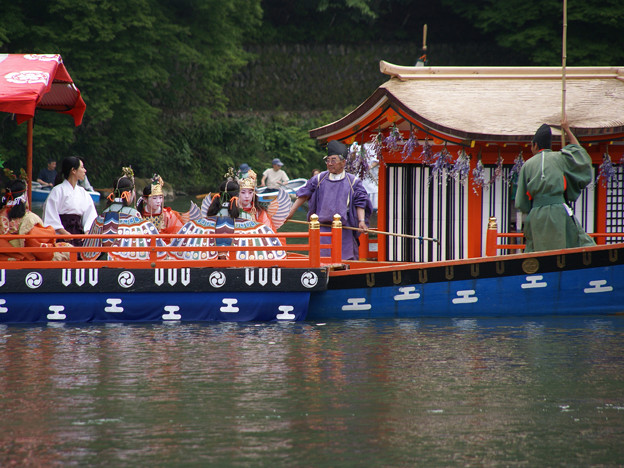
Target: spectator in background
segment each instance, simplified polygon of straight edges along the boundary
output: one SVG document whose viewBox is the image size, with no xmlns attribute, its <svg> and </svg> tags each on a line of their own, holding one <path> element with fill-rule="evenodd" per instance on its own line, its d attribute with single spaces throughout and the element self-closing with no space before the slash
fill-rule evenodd
<svg viewBox="0 0 624 468">
<path fill-rule="evenodd" d="M 241 180 L 249 177 L 248 172 L 249 174 L 250 168 L 250 166 L 246 163 L 244 163 L 239 166 L 238 176 L 238 180 Z"/>
<path fill-rule="evenodd" d="M 289 179 L 286 173 L 282 170 L 283 164 L 278 158 L 274 158 L 272 162 L 272 168 L 266 169 L 263 174 L 260 186 L 265 186 L 270 189 L 278 189 L 284 184 L 288 183 Z"/>
<path fill-rule="evenodd" d="M 47 167 L 40 170 L 38 177 L 36 180 L 43 187 L 48 187 L 53 188 L 54 184 L 57 175 L 56 166 L 57 164 L 55 160 L 49 159 L 47 162 Z"/>
</svg>

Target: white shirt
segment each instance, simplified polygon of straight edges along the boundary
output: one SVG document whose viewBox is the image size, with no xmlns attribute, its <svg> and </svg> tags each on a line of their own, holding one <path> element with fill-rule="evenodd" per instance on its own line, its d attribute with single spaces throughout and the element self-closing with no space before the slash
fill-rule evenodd
<svg viewBox="0 0 624 468">
<path fill-rule="evenodd" d="M 264 171 L 263 176 L 265 179 L 265 185 L 269 188 L 280 188 L 280 184 L 286 184 L 289 180 L 287 174 L 282 169 L 275 171 L 272 167 Z"/>
<path fill-rule="evenodd" d="M 60 219 L 60 214 L 75 214 L 82 216 L 82 226 L 85 233 L 89 232 L 91 225 L 98 215 L 92 198 L 85 189 L 76 184 L 75 188 L 65 179 L 60 185 L 53 187 L 46 201 L 43 220 L 45 225 L 50 225 L 56 230 L 65 228 Z"/>
<path fill-rule="evenodd" d="M 332 180 L 340 180 L 344 179 L 346 175 L 346 171 L 343 170 L 340 174 L 329 173 L 329 179 Z"/>
</svg>

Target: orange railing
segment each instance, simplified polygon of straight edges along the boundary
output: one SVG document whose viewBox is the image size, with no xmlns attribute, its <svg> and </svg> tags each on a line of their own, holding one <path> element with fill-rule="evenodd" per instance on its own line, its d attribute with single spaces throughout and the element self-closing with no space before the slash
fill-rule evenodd
<svg viewBox="0 0 624 468">
<path fill-rule="evenodd" d="M 495 217 L 489 217 L 488 226 L 486 236 L 486 256 L 497 256 L 499 250 L 522 250 L 525 248 L 525 244 L 502 244 L 498 243 L 499 239 L 503 238 L 517 238 L 521 239 L 524 237 L 523 233 L 498 233 L 497 222 Z M 624 239 L 624 233 L 588 233 L 592 238 L 597 239 L 612 237 Z"/>
<path fill-rule="evenodd" d="M 359 237 L 360 244 L 359 247 L 359 260 L 378 260 L 378 243 L 377 238 L 370 239 L 370 233 L 362 233 Z"/>
<path fill-rule="evenodd" d="M 339 220 L 333 223 L 331 232 L 321 232 L 317 217 L 312 215 L 307 232 L 271 233 L 267 234 L 253 233 L 236 235 L 237 239 L 279 238 L 286 239 L 286 245 L 272 246 L 265 245 L 261 246 L 183 246 L 157 245 L 157 240 L 162 239 L 166 245 L 173 239 L 233 239 L 229 234 L 172 234 L 144 235 L 140 234 L 124 235 L 123 239 L 146 239 L 145 245 L 128 247 L 108 246 L 72 247 L 48 244 L 42 247 L 18 247 L 0 246 L 0 254 L 11 257 L 11 254 L 65 252 L 69 252 L 69 260 L 52 261 L 44 260 L 0 260 L 0 269 L 11 269 L 34 268 L 40 269 L 61 268 L 92 268 L 107 267 L 145 269 L 158 268 L 215 267 L 263 267 L 276 266 L 298 268 L 318 268 L 342 263 L 341 257 L 342 239 L 342 226 Z M 182 260 L 169 256 L 174 252 L 192 252 L 194 251 L 207 251 L 219 253 L 234 253 L 242 251 L 285 251 L 287 255 L 282 259 L 232 259 Z M 106 253 L 111 252 L 145 252 L 144 259 L 113 260 L 81 260 L 80 255 L 86 252 Z M 59 235 L 48 238 L 57 241 L 75 239 L 119 239 L 120 235 Z M 0 239 L 8 241 L 28 238 L 28 235 L 0 235 Z M 287 239 L 306 239 L 306 243 L 288 243 Z M 330 256 L 321 256 L 321 247 L 330 251 Z M 321 237 L 330 237 L 329 244 L 321 244 Z"/>
</svg>

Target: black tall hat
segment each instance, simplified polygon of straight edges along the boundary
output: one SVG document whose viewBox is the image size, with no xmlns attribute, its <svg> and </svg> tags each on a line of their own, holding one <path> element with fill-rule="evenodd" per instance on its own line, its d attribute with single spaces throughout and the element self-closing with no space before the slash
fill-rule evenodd
<svg viewBox="0 0 624 468">
<path fill-rule="evenodd" d="M 547 149 L 551 148 L 552 136 L 551 128 L 546 124 L 542 124 L 536 132 L 531 142 L 537 144 L 539 149 Z"/>
<path fill-rule="evenodd" d="M 330 140 L 327 145 L 327 156 L 337 155 L 344 159 L 347 157 L 348 151 L 348 147 L 339 141 L 335 140 Z"/>
</svg>

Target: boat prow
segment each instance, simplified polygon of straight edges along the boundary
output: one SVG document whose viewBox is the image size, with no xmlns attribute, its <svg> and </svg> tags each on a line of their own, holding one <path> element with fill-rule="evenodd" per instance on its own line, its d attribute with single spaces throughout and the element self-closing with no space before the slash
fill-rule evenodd
<svg viewBox="0 0 624 468">
<path fill-rule="evenodd" d="M 276 198 L 279 192 L 279 189 L 272 189 L 265 187 L 258 187 L 256 191 L 258 199 L 261 203 L 269 203 Z M 296 198 L 296 194 L 297 190 L 305 185 L 308 179 L 301 178 L 291 180 L 282 187 L 292 198 Z"/>
</svg>

